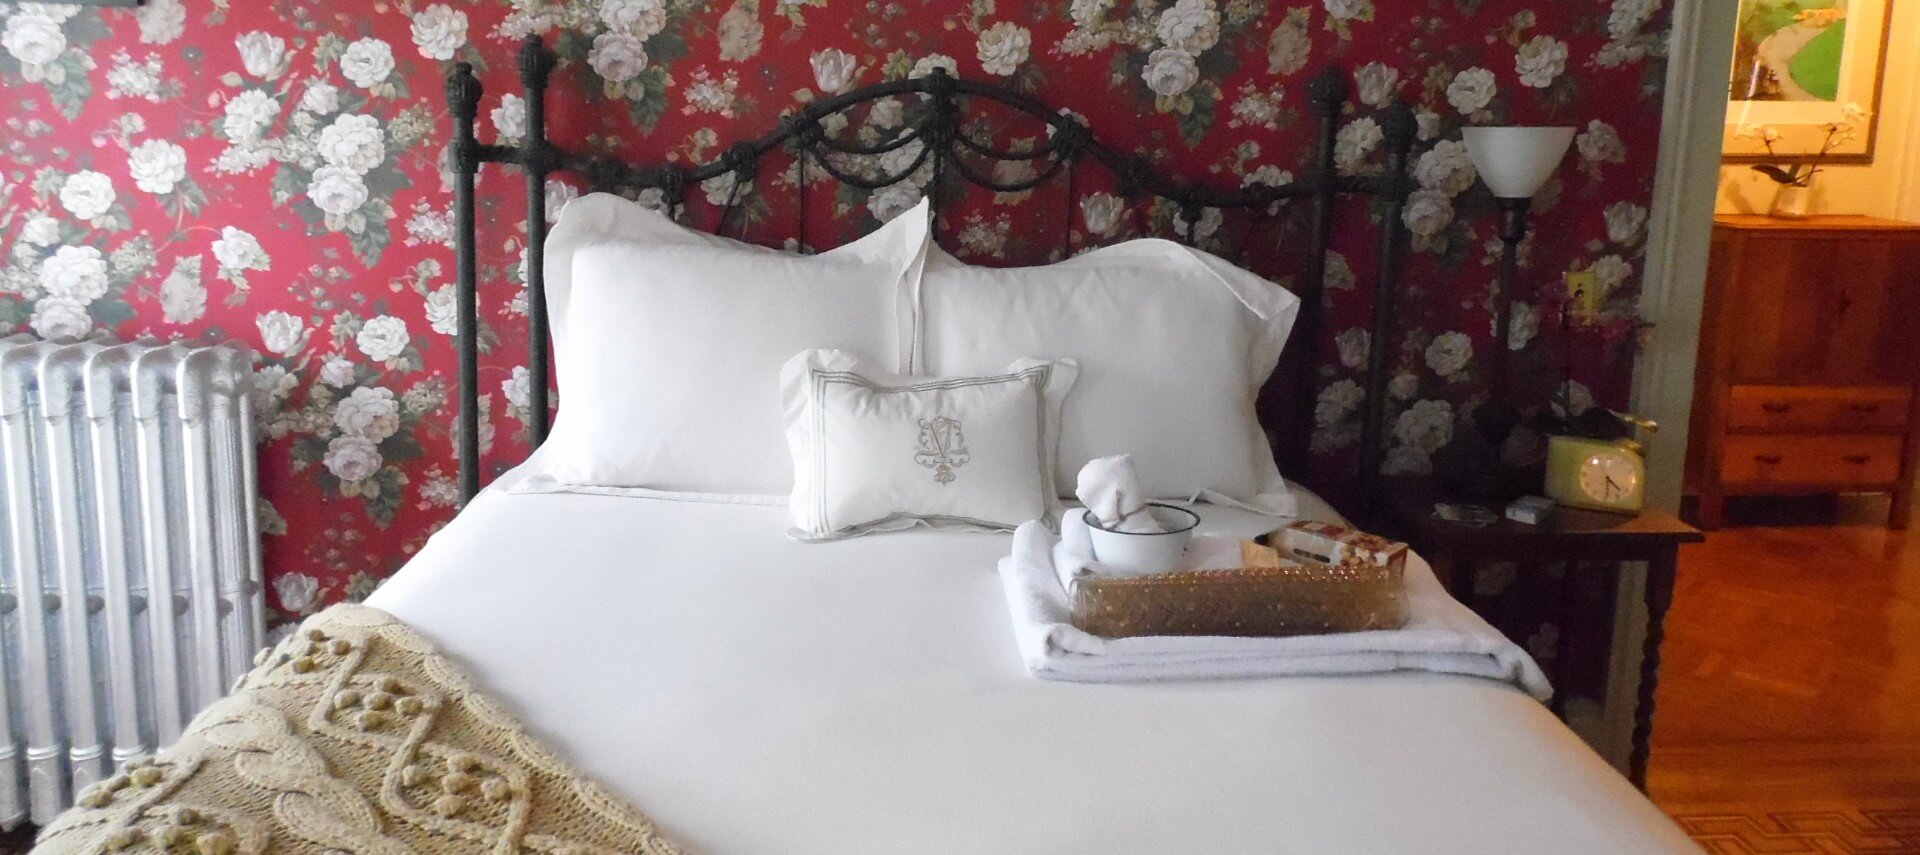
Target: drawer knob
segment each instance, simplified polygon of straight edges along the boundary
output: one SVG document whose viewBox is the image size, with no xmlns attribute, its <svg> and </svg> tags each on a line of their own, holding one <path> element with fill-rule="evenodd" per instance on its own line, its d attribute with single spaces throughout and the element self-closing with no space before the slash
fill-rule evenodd
<svg viewBox="0 0 1920 855">
<path fill-rule="evenodd" d="M 1779 414 L 1788 412 L 1792 409 L 1791 404 L 1785 402 L 1773 401 L 1768 401 L 1761 404 L 1763 411 L 1770 413 Z"/>
<path fill-rule="evenodd" d="M 1879 412 L 1881 408 L 1879 404 L 1867 403 L 1854 403 L 1848 408 L 1853 412 L 1863 414 L 1871 414 Z"/>
<path fill-rule="evenodd" d="M 1754 458 L 1757 462 L 1770 465 L 1780 463 L 1783 458 L 1778 454 L 1758 454 Z"/>
<path fill-rule="evenodd" d="M 1851 464 L 1865 464 L 1871 459 L 1870 455 L 1862 454 L 1852 454 L 1843 456 L 1844 461 Z"/>
</svg>

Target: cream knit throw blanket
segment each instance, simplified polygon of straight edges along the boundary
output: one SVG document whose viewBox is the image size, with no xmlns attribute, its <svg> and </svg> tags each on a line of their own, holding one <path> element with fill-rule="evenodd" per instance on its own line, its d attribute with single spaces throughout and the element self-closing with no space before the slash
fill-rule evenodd
<svg viewBox="0 0 1920 855">
<path fill-rule="evenodd" d="M 131 762 L 123 772 L 83 793 L 79 804 L 43 830 L 36 853 L 174 853 L 210 855 L 349 852 L 366 855 L 511 853 L 679 855 L 648 818 L 572 770 L 540 744 L 421 636 L 380 610 L 345 604 L 311 617 L 297 632 L 260 657 L 232 694 L 199 714 L 176 745 L 149 760 Z"/>
</svg>

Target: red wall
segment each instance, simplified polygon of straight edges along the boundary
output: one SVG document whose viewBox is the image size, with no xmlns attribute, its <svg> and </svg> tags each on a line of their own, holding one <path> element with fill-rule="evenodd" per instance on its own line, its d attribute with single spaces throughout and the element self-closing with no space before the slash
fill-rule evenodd
<svg viewBox="0 0 1920 855">
<path fill-rule="evenodd" d="M 1578 149 L 1538 204 L 1514 359 L 1527 387 L 1544 390 L 1557 377 L 1557 280 L 1567 270 L 1593 268 L 1615 289 L 1606 312 L 1576 337 L 1575 375 L 1608 402 L 1619 403 L 1656 149 L 1667 13 L 1660 0 L 1560 3 L 1531 0 L 1327 0 L 1290 7 L 1256 2 L 1101 3 L 767 0 L 662 5 L 661 0 L 317 3 L 150 0 L 139 10 L 4 4 L 0 37 L 0 329 L 71 335 L 100 326 L 123 334 L 243 339 L 261 349 L 267 563 L 278 607 L 291 614 L 368 592 L 453 514 L 449 195 L 437 168 L 446 133 L 441 78 L 452 60 L 483 66 L 482 139 L 496 134 L 490 114 L 517 85 L 511 48 L 526 33 L 564 34 L 553 139 L 571 145 L 705 163 L 730 141 L 765 131 L 781 112 L 824 90 L 902 76 L 931 54 L 949 56 L 959 75 L 1011 84 L 1083 115 L 1104 141 L 1136 150 L 1191 179 L 1230 183 L 1301 167 L 1311 146 L 1306 81 L 1332 63 L 1357 76 L 1356 95 L 1377 105 L 1395 94 L 1422 109 L 1425 150 L 1471 123 L 1555 123 L 1582 127 Z M 1492 345 L 1486 307 L 1494 273 L 1492 205 L 1443 143 L 1418 172 L 1427 188 L 1410 222 L 1421 234 L 1409 273 L 1388 466 L 1418 470 L 1477 395 L 1480 358 Z M 518 176 L 490 168 L 481 182 L 487 219 L 482 305 L 492 468 L 524 455 L 524 414 L 509 391 L 526 351 L 516 263 L 522 241 Z M 981 259 L 1040 261 L 1057 246 L 1062 196 L 1039 193 L 972 197 L 946 217 L 948 244 Z M 1324 350 L 1318 447 L 1336 457 L 1357 439 L 1355 329 L 1365 323 L 1366 301 L 1336 290 Z M 848 191 L 828 202 L 855 228 L 899 200 Z M 778 180 L 749 236 L 772 243 L 792 232 L 778 217 Z M 1364 280 L 1371 233 L 1359 228 L 1339 249 Z M 1098 209 L 1074 222 L 1079 238 L 1102 223 Z M 1224 228 L 1207 239 L 1226 246 L 1241 238 Z M 1105 238 L 1134 233 L 1131 219 Z"/>
</svg>

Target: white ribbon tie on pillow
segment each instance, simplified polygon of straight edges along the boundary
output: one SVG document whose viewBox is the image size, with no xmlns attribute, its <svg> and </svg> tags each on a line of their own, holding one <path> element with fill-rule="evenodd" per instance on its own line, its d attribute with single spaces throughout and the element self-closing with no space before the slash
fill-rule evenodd
<svg viewBox="0 0 1920 855">
<path fill-rule="evenodd" d="M 1130 453 L 1093 459 L 1083 466 L 1077 477 L 1076 496 L 1107 530 L 1132 533 L 1161 533 L 1163 528 L 1147 509 L 1147 498 L 1142 490 Z"/>
</svg>

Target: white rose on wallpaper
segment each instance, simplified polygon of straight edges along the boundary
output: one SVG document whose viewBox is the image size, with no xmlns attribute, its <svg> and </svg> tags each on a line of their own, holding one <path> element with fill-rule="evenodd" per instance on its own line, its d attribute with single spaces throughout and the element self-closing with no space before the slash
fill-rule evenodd
<svg viewBox="0 0 1920 855">
<path fill-rule="evenodd" d="M 1278 90 L 1266 92 L 1258 91 L 1249 84 L 1242 87 L 1238 97 L 1233 104 L 1230 127 L 1261 127 L 1270 130 L 1278 130 L 1283 92 Z"/>
<path fill-rule="evenodd" d="M 1089 233 L 1106 237 L 1116 233 L 1126 212 L 1126 202 L 1118 195 L 1101 192 L 1090 194 L 1081 200 L 1080 206 L 1086 228 Z"/>
<path fill-rule="evenodd" d="M 1647 23 L 1659 8 L 1661 0 L 1613 0 L 1607 26 L 1610 35 L 1617 39 L 1626 38 L 1635 34 L 1643 25 Z"/>
<path fill-rule="evenodd" d="M 549 178 L 544 185 L 544 204 L 545 216 L 549 222 L 557 221 L 565 207 L 580 196 L 579 189 L 562 181 Z"/>
<path fill-rule="evenodd" d="M 1243 177 L 1242 186 L 1263 185 L 1269 187 L 1282 187 L 1294 182 L 1295 176 L 1292 172 L 1267 163 L 1253 170 Z"/>
<path fill-rule="evenodd" d="M 1355 72 L 1355 79 L 1359 100 L 1364 104 L 1375 107 L 1383 107 L 1392 102 L 1399 91 L 1400 71 L 1375 60 L 1363 66 Z"/>
<path fill-rule="evenodd" d="M 184 324 L 196 322 L 205 315 L 208 292 L 203 283 L 202 270 L 203 262 L 201 256 L 195 255 L 178 260 L 167 277 L 162 281 L 160 289 L 160 302 L 165 322 L 176 324 Z"/>
<path fill-rule="evenodd" d="M 136 61 L 123 49 L 113 55 L 114 65 L 109 70 L 106 77 L 108 84 L 107 97 L 113 99 L 138 99 L 158 103 L 165 101 L 169 94 L 162 92 L 161 86 L 164 67 L 157 55 L 149 55 L 144 61 Z"/>
<path fill-rule="evenodd" d="M 1419 380 L 1418 376 L 1410 372 L 1403 371 L 1395 374 L 1389 381 L 1387 385 L 1387 391 L 1390 397 L 1397 400 L 1407 400 L 1415 396 L 1419 390 Z"/>
<path fill-rule="evenodd" d="M 157 195 L 172 193 L 176 185 L 186 177 L 186 154 L 183 148 L 169 141 L 156 139 L 142 142 L 129 150 L 129 172 L 139 189 Z"/>
<path fill-rule="evenodd" d="M 1636 203 L 1622 201 L 1611 204 L 1603 211 L 1609 240 L 1617 244 L 1629 246 L 1637 244 L 1644 239 L 1649 216 L 1649 209 Z"/>
<path fill-rule="evenodd" d="M 888 98 L 869 103 L 868 123 L 874 127 L 889 130 L 900 127 L 904 122 L 904 103 L 898 98 Z M 1053 130 L 1049 127 L 1049 134 Z"/>
<path fill-rule="evenodd" d="M 456 294 L 452 283 L 430 290 L 425 297 L 425 316 L 432 331 L 447 336 L 453 336 L 458 334 Z"/>
<path fill-rule="evenodd" d="M 1451 404 L 1443 400 L 1429 399 L 1415 402 L 1396 418 L 1393 428 L 1394 436 L 1404 445 L 1431 454 L 1448 444 L 1452 440 L 1453 424 L 1453 409 Z"/>
<path fill-rule="evenodd" d="M 272 96 L 260 90 L 248 89 L 237 94 L 225 104 L 222 126 L 223 133 L 232 142 L 239 143 L 258 139 L 279 115 L 280 105 Z"/>
<path fill-rule="evenodd" d="M 329 165 L 346 169 L 363 175 L 381 164 L 386 158 L 386 137 L 377 117 L 356 114 L 342 114 L 320 130 L 316 143 L 319 155 Z"/>
<path fill-rule="evenodd" d="M 109 289 L 109 273 L 106 259 L 98 249 L 90 246 L 69 246 L 60 247 L 42 262 L 39 273 L 40 287 L 48 296 L 71 299 L 83 304 L 90 303 L 105 296 Z"/>
<path fill-rule="evenodd" d="M 56 340 L 76 339 L 86 334 L 92 329 L 92 320 L 87 311 L 86 305 L 70 298 L 60 297 L 46 297 L 36 302 L 29 323 L 36 334 L 45 339 Z"/>
<path fill-rule="evenodd" d="M 1349 369 L 1358 369 L 1366 363 L 1369 353 L 1371 340 L 1369 331 L 1357 327 L 1342 330 L 1335 338 L 1337 351 L 1341 364 Z"/>
<path fill-rule="evenodd" d="M 1343 21 L 1354 20 L 1370 20 L 1374 13 L 1373 0 L 1324 0 L 1324 6 L 1332 18 Z"/>
<path fill-rule="evenodd" d="M 1362 117 L 1344 126 L 1337 132 L 1335 144 L 1335 165 L 1341 173 L 1352 173 L 1362 170 L 1368 158 L 1384 140 L 1384 131 L 1372 117 Z"/>
<path fill-rule="evenodd" d="M 1214 46 L 1220 37 L 1220 16 L 1212 0 L 1178 0 L 1161 12 L 1155 27 L 1155 33 L 1164 45 L 1197 55 Z"/>
<path fill-rule="evenodd" d="M 314 171 L 306 195 L 323 213 L 336 217 L 344 217 L 358 210 L 369 199 L 369 191 L 359 173 L 347 168 L 328 165 Z"/>
<path fill-rule="evenodd" d="M 723 61 L 740 62 L 755 56 L 761 49 L 765 28 L 758 19 L 758 4 L 752 0 L 737 0 L 721 17 L 717 29 L 720 57 Z"/>
<path fill-rule="evenodd" d="M 384 462 L 376 443 L 364 437 L 342 436 L 331 440 L 323 459 L 323 464 L 339 480 L 350 483 L 362 481 L 377 474 Z"/>
<path fill-rule="evenodd" d="M 353 364 L 343 357 L 335 356 L 327 359 L 322 365 L 318 374 L 320 381 L 324 384 L 335 388 L 339 388 L 352 384 L 355 377 L 355 372 Z"/>
<path fill-rule="evenodd" d="M 399 356 L 409 344 L 410 336 L 404 320 L 390 315 L 381 315 L 367 320 L 355 337 L 355 344 L 362 354 L 376 362 L 386 362 Z"/>
<path fill-rule="evenodd" d="M 1069 7 L 1069 17 L 1077 27 L 1091 27 L 1103 19 L 1108 9 L 1112 8 L 1113 0 L 1071 0 Z"/>
<path fill-rule="evenodd" d="M 626 32 L 644 39 L 663 31 L 666 24 L 666 9 L 663 0 L 601 0 L 599 7 L 599 18 L 609 29 Z"/>
<path fill-rule="evenodd" d="M 1564 417 L 1570 415 L 1576 418 L 1596 406 L 1597 402 L 1590 389 L 1585 385 L 1577 381 L 1569 381 L 1556 388 L 1551 397 L 1551 405 L 1554 411 Z"/>
<path fill-rule="evenodd" d="M 1614 293 L 1632 277 L 1634 271 L 1632 264 L 1618 254 L 1611 254 L 1596 260 L 1589 271 L 1594 275 L 1595 285 L 1601 295 L 1608 295 Z"/>
<path fill-rule="evenodd" d="M 1455 214 L 1451 201 L 1446 193 L 1434 190 L 1422 189 L 1410 193 L 1402 214 L 1403 222 L 1415 238 L 1432 238 L 1444 231 L 1453 221 Z"/>
<path fill-rule="evenodd" d="M 1268 74 L 1287 75 L 1300 71 L 1309 61 L 1312 49 L 1311 36 L 1306 27 L 1305 15 L 1289 15 L 1275 27 L 1269 38 L 1267 48 Z"/>
<path fill-rule="evenodd" d="M 308 332 L 303 321 L 290 313 L 279 310 L 271 310 L 260 315 L 255 322 L 260 334 L 263 346 L 267 351 L 282 356 L 294 354 L 303 349 L 308 339 Z"/>
<path fill-rule="evenodd" d="M 1548 35 L 1543 34 L 1535 37 L 1522 46 L 1516 56 L 1516 70 L 1522 83 L 1533 88 L 1545 88 L 1551 86 L 1565 71 L 1568 58 L 1568 44 Z"/>
<path fill-rule="evenodd" d="M 514 366 L 506 380 L 502 381 L 501 388 L 503 396 L 512 409 L 523 412 L 528 410 L 531 390 L 530 372 L 526 366 Z"/>
<path fill-rule="evenodd" d="M 1427 366 L 1443 379 L 1452 380 L 1466 368 L 1473 355 L 1472 339 L 1460 332 L 1446 332 L 1433 338 L 1425 350 L 1424 357 Z"/>
<path fill-rule="evenodd" d="M 0 36 L 0 46 L 24 66 L 31 67 L 48 65 L 58 60 L 65 52 L 68 42 L 59 22 L 44 14 L 22 10 L 14 12 L 8 19 L 4 34 Z"/>
<path fill-rule="evenodd" d="M 304 615 L 310 613 L 318 604 L 319 581 L 308 575 L 291 571 L 274 579 L 275 592 L 283 609 L 296 615 Z"/>
<path fill-rule="evenodd" d="M 1516 301 L 1511 305 L 1510 324 L 1507 345 L 1510 351 L 1522 351 L 1538 334 L 1541 318 L 1539 309 L 1531 303 Z M 1490 324 L 1495 320 L 1490 317 Z"/>
<path fill-rule="evenodd" d="M 255 236 L 248 232 L 232 226 L 222 227 L 221 236 L 212 242 L 211 248 L 223 276 L 254 270 L 266 270 L 270 268 L 271 259 Z"/>
<path fill-rule="evenodd" d="M 140 34 L 140 41 L 147 44 L 163 45 L 171 43 L 185 33 L 186 10 L 182 0 L 147 0 L 135 14 Z"/>
<path fill-rule="evenodd" d="M 858 71 L 858 57 L 837 48 L 830 48 L 813 53 L 810 62 L 816 84 L 823 94 L 838 94 L 850 88 Z"/>
<path fill-rule="evenodd" d="M 1391 476 L 1404 475 L 1427 475 L 1432 473 L 1432 462 L 1430 454 L 1417 448 L 1398 446 L 1389 450 L 1384 457 L 1381 470 L 1383 474 Z"/>
<path fill-rule="evenodd" d="M 1610 125 L 1598 119 L 1589 121 L 1587 129 L 1576 137 L 1576 147 L 1583 159 L 1593 164 L 1608 162 L 1618 163 L 1626 160 L 1626 148 L 1617 131 Z"/>
<path fill-rule="evenodd" d="M 314 80 L 307 85 L 299 105 L 299 109 L 319 115 L 333 113 L 339 109 L 339 90 L 337 86 L 321 80 Z"/>
<path fill-rule="evenodd" d="M 624 83 L 636 77 L 648 67 L 649 59 L 642 40 L 632 35 L 609 32 L 596 36 L 588 57 L 589 65 L 605 80 L 615 84 Z"/>
<path fill-rule="evenodd" d="M 1365 390 L 1353 379 L 1342 379 L 1323 388 L 1317 397 L 1315 409 L 1315 422 L 1321 427 L 1332 427 L 1346 420 L 1365 400 Z"/>
<path fill-rule="evenodd" d="M 467 43 L 469 23 L 465 13 L 443 4 L 434 4 L 416 13 L 413 17 L 411 27 L 412 40 L 420 54 L 429 59 L 444 61 L 452 59 L 457 51 Z"/>
<path fill-rule="evenodd" d="M 499 137 L 504 141 L 516 143 L 523 138 L 527 130 L 526 104 L 523 98 L 509 93 L 503 96 L 500 104 L 490 112 L 490 118 Z"/>
<path fill-rule="evenodd" d="M 391 47 L 387 42 L 375 37 L 366 37 L 352 42 L 345 50 L 339 60 L 341 73 L 353 84 L 363 89 L 371 89 L 386 81 L 395 69 L 395 60 Z"/>
<path fill-rule="evenodd" d="M 1188 91 L 1199 81 L 1199 71 L 1194 56 L 1175 48 L 1159 48 L 1152 52 L 1142 72 L 1142 78 L 1153 92 L 1162 97 L 1176 97 Z"/>
<path fill-rule="evenodd" d="M 1462 115 L 1470 115 L 1485 109 L 1497 93 L 1497 81 L 1494 73 L 1485 68 L 1473 67 L 1457 73 L 1447 87 L 1446 94 L 1449 103 Z"/>
<path fill-rule="evenodd" d="M 980 33 L 977 43 L 977 57 L 986 73 L 998 76 L 1010 76 L 1028 60 L 1031 44 L 1031 34 L 1027 29 L 1011 22 L 1002 21 Z"/>
<path fill-rule="evenodd" d="M 70 175 L 62 184 L 58 193 L 62 207 L 75 219 L 89 221 L 99 217 L 113 207 L 118 197 L 108 176 L 92 170 L 83 170 Z"/>
<path fill-rule="evenodd" d="M 243 67 L 248 74 L 261 79 L 274 79 L 285 71 L 288 54 L 285 40 L 264 31 L 252 31 L 236 37 L 235 44 L 241 58 Z"/>
<path fill-rule="evenodd" d="M 334 425 L 345 435 L 363 437 L 379 443 L 399 430 L 399 405 L 390 389 L 371 386 L 360 386 L 336 403 L 333 418 Z"/>
<path fill-rule="evenodd" d="M 29 218 L 23 226 L 21 232 L 22 239 L 30 245 L 44 247 L 60 242 L 59 220 L 44 214 L 36 214 Z"/>
<path fill-rule="evenodd" d="M 912 67 L 909 73 L 910 78 L 922 78 L 930 75 L 935 68 L 942 68 L 951 76 L 958 76 L 958 63 L 953 57 L 944 54 L 934 53 L 918 59 Z"/>
<path fill-rule="evenodd" d="M 1478 173 L 1464 143 L 1456 140 L 1441 140 L 1415 160 L 1414 176 L 1422 188 L 1439 192 L 1451 197 L 1456 196 L 1472 187 Z"/>
<path fill-rule="evenodd" d="M 1326 288 L 1332 290 L 1351 290 L 1357 285 L 1357 277 L 1348 259 L 1339 251 L 1329 250 L 1325 255 L 1326 274 L 1325 272 Z"/>
<path fill-rule="evenodd" d="M 912 208 L 919 201 L 923 194 L 922 190 L 911 181 L 899 181 L 881 188 L 870 195 L 867 202 L 868 211 L 878 220 L 888 221 Z"/>
</svg>

